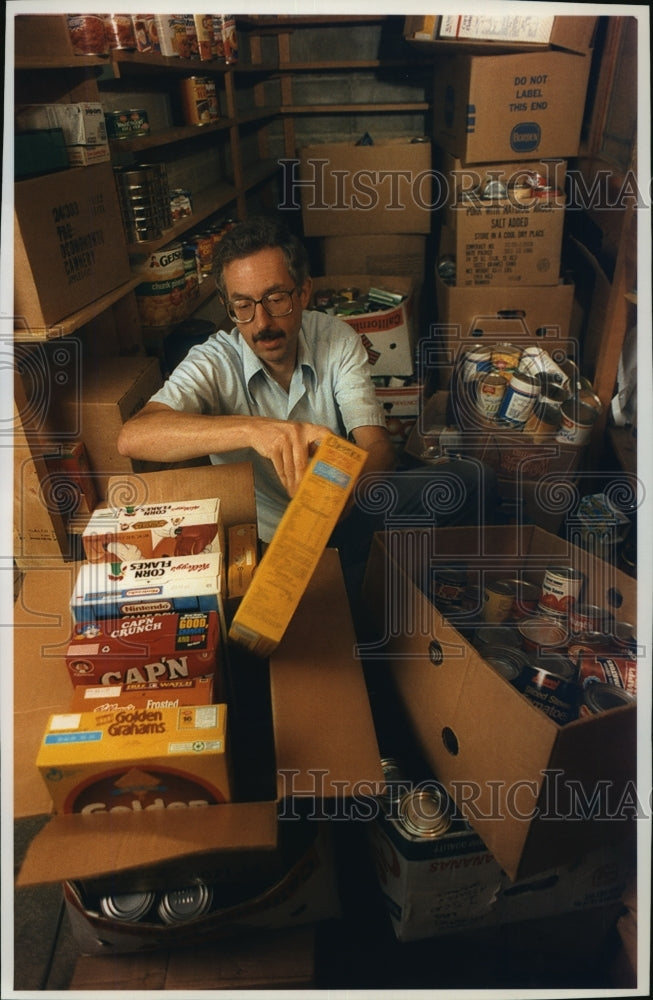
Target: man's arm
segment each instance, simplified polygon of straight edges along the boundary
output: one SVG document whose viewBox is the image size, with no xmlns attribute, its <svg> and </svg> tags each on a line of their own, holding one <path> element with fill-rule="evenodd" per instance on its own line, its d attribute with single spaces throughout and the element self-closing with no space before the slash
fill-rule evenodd
<svg viewBox="0 0 653 1000">
<path fill-rule="evenodd" d="M 388 431 L 385 427 L 372 425 L 353 428 L 352 435 L 355 443 L 368 452 L 368 457 L 363 472 L 391 472 L 396 466 L 396 452 Z"/>
<path fill-rule="evenodd" d="M 133 417 L 123 425 L 117 441 L 119 454 L 147 461 L 184 461 L 214 453 L 223 453 L 252 447 L 262 456 L 271 460 L 282 483 L 290 496 L 294 495 L 307 466 L 314 447 L 323 437 L 333 432 L 326 426 L 243 415 L 217 416 L 178 411 L 162 403 L 150 401 Z"/>
</svg>

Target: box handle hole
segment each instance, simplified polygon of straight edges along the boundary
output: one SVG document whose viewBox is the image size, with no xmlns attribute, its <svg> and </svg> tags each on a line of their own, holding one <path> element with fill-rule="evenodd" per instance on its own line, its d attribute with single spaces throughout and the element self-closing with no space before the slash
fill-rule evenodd
<svg viewBox="0 0 653 1000">
<path fill-rule="evenodd" d="M 429 644 L 428 651 L 430 662 L 435 665 L 440 665 L 443 661 L 443 652 L 442 647 L 438 641 L 434 639 Z"/>
<path fill-rule="evenodd" d="M 442 740 L 446 750 L 453 756 L 457 755 L 459 751 L 459 747 L 457 738 L 453 730 L 449 727 L 444 727 L 442 731 Z"/>
<path fill-rule="evenodd" d="M 623 596 L 620 591 L 612 587 L 607 590 L 607 599 L 610 606 L 614 608 L 620 608 L 623 602 Z"/>
</svg>

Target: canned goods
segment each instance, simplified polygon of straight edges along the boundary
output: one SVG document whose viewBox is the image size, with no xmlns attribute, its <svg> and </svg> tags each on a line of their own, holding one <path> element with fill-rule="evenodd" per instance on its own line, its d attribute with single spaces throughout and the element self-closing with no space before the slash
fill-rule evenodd
<svg viewBox="0 0 653 1000">
<path fill-rule="evenodd" d="M 339 289 L 337 294 L 346 302 L 352 302 L 359 298 L 360 292 L 359 288 L 352 286 Z"/>
<path fill-rule="evenodd" d="M 103 18 L 107 42 L 109 50 L 132 50 L 137 48 L 132 16 L 125 14 L 103 14 Z"/>
<path fill-rule="evenodd" d="M 447 610 L 453 607 L 461 607 L 467 585 L 467 568 L 461 564 L 447 567 L 442 567 L 434 571 L 432 578 L 430 597 L 434 604 L 442 610 Z"/>
<path fill-rule="evenodd" d="M 598 415 L 597 410 L 593 407 L 575 397 L 570 397 L 561 405 L 561 423 L 555 439 L 558 442 L 575 446 L 583 445 L 588 441 L 593 426 Z"/>
<path fill-rule="evenodd" d="M 540 384 L 540 399 L 550 403 L 560 408 L 562 404 L 571 396 L 568 388 L 558 382 L 550 373 L 545 372 L 537 374 Z"/>
<path fill-rule="evenodd" d="M 577 681 L 577 672 L 573 663 L 565 657 L 557 654 L 549 653 L 527 662 L 523 667 L 517 687 L 533 704 L 560 725 L 564 725 L 577 717 L 578 711 L 579 689 Z"/>
<path fill-rule="evenodd" d="M 134 891 L 107 895 L 100 898 L 99 904 L 101 912 L 109 918 L 126 922 L 135 922 L 142 919 L 152 907 L 155 901 L 155 893 L 150 891 Z"/>
<path fill-rule="evenodd" d="M 398 760 L 393 757 L 385 757 L 380 760 L 384 775 L 384 784 L 380 799 L 385 808 L 389 810 L 393 805 L 399 802 L 403 794 L 410 790 L 411 783 Z"/>
<path fill-rule="evenodd" d="M 622 689 L 635 698 L 637 691 L 637 662 L 635 658 L 628 656 L 608 655 L 599 653 L 583 652 L 578 658 L 579 679 L 582 687 L 593 686 L 598 682 L 607 684 L 617 689 Z"/>
<path fill-rule="evenodd" d="M 534 614 L 536 610 L 540 594 L 540 587 L 530 581 L 519 579 L 507 581 L 514 587 L 515 593 L 511 614 L 512 618 L 519 620 Z"/>
<path fill-rule="evenodd" d="M 107 55 L 109 51 L 109 45 L 106 35 L 103 15 L 81 14 L 77 15 L 67 15 L 67 24 L 74 55 Z"/>
<path fill-rule="evenodd" d="M 489 420 L 494 419 L 498 413 L 501 402 L 508 383 L 506 378 L 493 372 L 491 372 L 480 376 L 477 386 L 476 405 L 482 416 Z"/>
<path fill-rule="evenodd" d="M 170 193 L 170 210 L 173 221 L 192 216 L 192 200 L 190 192 L 184 189 L 173 189 Z"/>
<path fill-rule="evenodd" d="M 490 178 L 484 185 L 482 189 L 481 196 L 482 200 L 499 200 L 507 198 L 508 194 L 506 184 L 497 178 Z"/>
<path fill-rule="evenodd" d="M 556 434 L 561 424 L 561 415 L 559 406 L 541 398 L 536 401 L 532 411 L 525 423 L 523 429 L 524 433 L 531 437 L 535 443 L 539 443 Z"/>
<path fill-rule="evenodd" d="M 174 244 L 150 254 L 141 271 L 143 280 L 135 288 L 136 300 L 140 318 L 143 325 L 153 327 L 165 325 L 184 319 L 186 300 L 185 296 L 186 280 L 183 258 L 183 250 L 181 244 Z"/>
<path fill-rule="evenodd" d="M 489 648 L 484 655 L 486 662 L 507 680 L 515 685 L 519 682 L 523 669 L 529 665 L 528 658 L 518 650 L 510 646 L 501 646 L 497 645 Z"/>
<path fill-rule="evenodd" d="M 536 377 L 525 372 L 516 371 L 512 376 L 503 395 L 497 416 L 504 421 L 515 426 L 523 425 L 532 412 L 540 392 L 540 386 Z"/>
<path fill-rule="evenodd" d="M 219 109 L 217 93 L 214 81 L 208 77 L 192 76 L 182 80 L 180 84 L 184 117 L 187 124 L 201 126 L 209 124 L 219 119 Z"/>
<path fill-rule="evenodd" d="M 610 684 L 596 682 L 590 684 L 583 690 L 579 710 L 579 718 L 588 717 L 611 709 L 636 704 L 635 698 L 627 692 Z"/>
<path fill-rule="evenodd" d="M 484 600 L 482 614 L 484 621 L 490 623 L 500 623 L 506 621 L 510 617 L 516 593 L 514 581 L 502 580 L 487 582 L 484 588 Z"/>
<path fill-rule="evenodd" d="M 504 376 L 507 380 L 511 379 L 513 374 L 518 368 L 521 356 L 521 349 L 508 343 L 498 343 L 493 346 L 491 361 L 493 371 Z"/>
<path fill-rule="evenodd" d="M 568 615 L 571 608 L 578 600 L 584 581 L 583 573 L 572 568 L 564 567 L 549 567 L 544 574 L 538 606 L 539 610 L 547 614 L 562 616 Z"/>
<path fill-rule="evenodd" d="M 485 659 L 489 650 L 495 647 L 499 647 L 517 649 L 521 644 L 521 639 L 519 634 L 516 629 L 508 626 L 500 625 L 482 625 L 476 629 L 474 640 L 474 646 Z"/>
<path fill-rule="evenodd" d="M 616 646 L 614 638 L 601 632 L 588 632 L 579 633 L 570 639 L 567 648 L 567 654 L 574 662 L 578 661 L 580 655 L 589 654 L 595 655 L 599 653 L 607 654 L 611 654 L 615 652 Z"/>
<path fill-rule="evenodd" d="M 567 630 L 562 623 L 555 621 L 552 617 L 546 616 L 527 618 L 516 626 L 520 635 L 524 649 L 529 652 L 539 653 L 558 648 L 565 648 L 568 636 Z"/>
<path fill-rule="evenodd" d="M 170 924 L 182 923 L 198 917 L 207 912 L 211 905 L 213 896 L 211 888 L 201 881 L 196 881 L 191 885 L 165 892 L 160 899 L 157 912 L 163 923 Z"/>
<path fill-rule="evenodd" d="M 108 137 L 114 139 L 124 139 L 149 134 L 150 129 L 148 115 L 146 109 L 124 109 L 105 112 L 105 119 Z"/>
<path fill-rule="evenodd" d="M 605 609 L 594 605 L 588 605 L 575 603 L 570 611 L 569 620 L 571 634 L 586 633 L 607 633 L 611 631 L 614 623 L 614 615 Z"/>
<path fill-rule="evenodd" d="M 211 234 L 203 232 L 195 235 L 193 239 L 197 247 L 199 258 L 201 275 L 205 276 L 210 275 L 213 271 L 214 242 Z"/>
<path fill-rule="evenodd" d="M 465 351 L 462 360 L 461 373 L 463 383 L 475 382 L 484 373 L 490 372 L 491 366 L 492 351 L 490 347 L 485 346 L 471 348 Z"/>
<path fill-rule="evenodd" d="M 415 840 L 434 839 L 441 836 L 449 830 L 452 820 L 448 799 L 445 794 L 434 788 L 425 789 L 421 788 L 409 791 L 402 796 L 399 802 L 399 810 L 398 823 L 403 834 L 409 839 Z"/>
</svg>

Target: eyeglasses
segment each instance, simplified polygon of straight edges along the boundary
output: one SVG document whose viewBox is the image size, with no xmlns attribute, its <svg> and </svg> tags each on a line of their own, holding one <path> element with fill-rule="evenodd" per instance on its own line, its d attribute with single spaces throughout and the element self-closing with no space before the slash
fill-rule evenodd
<svg viewBox="0 0 653 1000">
<path fill-rule="evenodd" d="M 232 321 L 242 324 L 250 323 L 254 318 L 257 304 L 261 304 L 267 313 L 274 318 L 282 317 L 290 314 L 293 310 L 292 294 L 296 291 L 296 287 L 288 291 L 279 290 L 268 293 L 258 300 L 242 297 L 227 302 L 226 307 L 228 315 Z"/>
</svg>

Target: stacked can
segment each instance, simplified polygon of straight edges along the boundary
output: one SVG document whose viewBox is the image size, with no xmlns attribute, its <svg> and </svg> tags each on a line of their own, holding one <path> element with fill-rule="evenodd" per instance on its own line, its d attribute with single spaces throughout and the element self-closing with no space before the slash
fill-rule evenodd
<svg viewBox="0 0 653 1000">
<path fill-rule="evenodd" d="M 122 168 L 113 168 L 126 238 L 129 243 L 139 243 L 151 241 L 160 237 L 164 230 L 171 228 L 173 223 L 165 164 L 142 164 L 134 167 Z"/>
<path fill-rule="evenodd" d="M 214 80 L 205 76 L 191 76 L 182 80 L 180 84 L 183 113 L 186 124 L 198 126 L 205 126 L 218 120 L 220 116 L 218 97 Z"/>
</svg>

